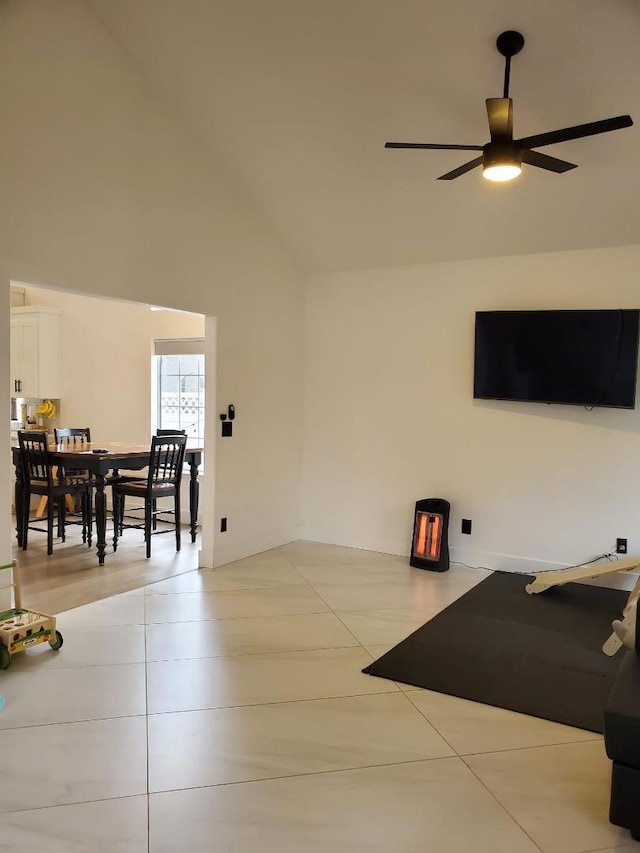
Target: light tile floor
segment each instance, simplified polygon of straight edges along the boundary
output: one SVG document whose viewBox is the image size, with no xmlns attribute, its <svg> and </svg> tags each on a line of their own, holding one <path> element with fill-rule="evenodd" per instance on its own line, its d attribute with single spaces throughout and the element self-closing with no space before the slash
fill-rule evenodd
<svg viewBox="0 0 640 853">
<path fill-rule="evenodd" d="M 489 574 L 454 565 L 446 575 L 411 569 L 405 558 L 313 543 L 298 542 L 213 570 L 193 571 L 59 615 L 65 645 L 58 654 L 43 646 L 16 657 L 9 672 L 0 673 L 0 692 L 8 702 L 0 715 L 0 851 L 26 849 L 47 853 L 168 853 L 198 849 L 210 853 L 415 853 L 631 853 L 640 847 L 607 820 L 610 767 L 599 735 L 361 674 L 361 669 Z"/>
</svg>

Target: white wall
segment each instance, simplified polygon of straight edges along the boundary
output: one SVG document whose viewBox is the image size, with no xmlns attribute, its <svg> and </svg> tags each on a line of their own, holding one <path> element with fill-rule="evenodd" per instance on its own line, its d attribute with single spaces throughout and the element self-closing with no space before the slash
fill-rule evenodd
<svg viewBox="0 0 640 853">
<path fill-rule="evenodd" d="M 0 6 L 0 120 L 4 129 L 0 176 L 0 278 L 3 310 L 0 322 L 0 408 L 8 412 L 8 284 L 11 279 L 84 294 L 101 295 L 195 311 L 217 318 L 219 405 L 236 404 L 235 436 L 206 446 L 210 460 L 217 450 L 215 510 L 209 485 L 205 490 L 208 517 L 204 519 L 202 563 L 210 565 L 213 560 L 213 537 L 219 515 L 229 515 L 229 531 L 219 540 L 217 563 L 293 539 L 297 533 L 302 401 L 302 335 L 303 297 L 300 274 L 265 222 L 230 178 L 224 162 L 212 162 L 163 104 L 82 0 L 5 0 Z M 8 524 L 0 527 L 0 555 L 10 555 Z M 0 484 L 8 507 L 9 477 L 3 466 Z M 0 435 L 0 455 L 8 460 L 8 434 Z"/>
<path fill-rule="evenodd" d="M 149 306 L 115 300 L 101 299 L 39 288 L 26 288 L 26 305 L 57 307 L 61 310 L 62 354 L 62 390 L 59 415 L 60 426 L 90 426 L 93 442 L 111 441 L 147 443 L 151 434 L 151 362 L 154 338 L 175 338 L 204 337 L 204 319 L 203 315 L 172 311 L 151 311 Z"/>
<path fill-rule="evenodd" d="M 617 536 L 628 537 L 631 554 L 640 554 L 640 394 L 637 410 L 586 410 L 582 407 L 473 400 L 474 311 L 500 309 L 640 307 L 640 247 L 550 254 L 315 276 L 308 285 L 305 402 L 303 534 L 310 539 L 408 555 L 414 502 L 423 497 L 444 497 L 452 503 L 450 541 L 459 560 L 491 567 L 529 569 L 538 561 L 567 564 L 583 561 L 613 547 Z M 473 519 L 472 536 L 460 535 L 461 517 Z"/>
</svg>

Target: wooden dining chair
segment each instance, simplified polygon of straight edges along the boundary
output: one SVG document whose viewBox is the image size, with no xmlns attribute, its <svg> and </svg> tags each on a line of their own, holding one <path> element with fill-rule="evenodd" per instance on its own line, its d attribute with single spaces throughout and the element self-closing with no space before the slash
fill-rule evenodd
<svg viewBox="0 0 640 853">
<path fill-rule="evenodd" d="M 67 449 L 81 452 L 87 449 L 87 445 L 91 444 L 91 434 L 89 426 L 80 428 L 54 428 L 54 439 L 56 445 L 61 445 Z M 72 497 L 68 496 L 66 504 L 68 512 L 67 515 L 67 523 L 81 523 L 77 519 L 82 518 L 82 512 L 77 512 Z M 64 475 L 72 477 L 85 477 L 89 480 L 93 479 L 92 475 L 85 469 L 70 468 L 66 465 L 64 468 Z M 68 521 L 70 515 L 73 519 Z"/>
<path fill-rule="evenodd" d="M 180 551 L 181 546 L 180 523 L 180 492 L 182 471 L 186 444 L 186 436 L 173 433 L 166 436 L 153 436 L 151 446 L 147 480 L 112 481 L 114 529 L 113 547 L 116 552 L 119 537 L 126 528 L 145 529 L 146 557 L 151 557 L 151 536 L 170 530 L 153 530 L 154 517 L 165 510 L 158 511 L 156 503 L 158 499 L 173 497 L 174 504 L 173 509 L 176 543 L 176 551 Z M 136 524 L 124 524 L 124 504 L 126 496 L 138 497 L 144 501 L 144 522 Z"/>
<path fill-rule="evenodd" d="M 83 449 L 82 445 L 91 444 L 91 435 L 89 426 L 81 428 L 54 428 L 54 436 L 56 445 L 61 444 L 79 450 Z"/>
<path fill-rule="evenodd" d="M 88 428 L 54 428 L 54 438 L 56 445 L 63 444 L 72 447 L 78 445 L 78 449 L 82 449 L 80 445 L 91 442 L 90 429 Z M 44 494 L 41 498 L 35 511 L 35 517 L 40 518 L 44 516 L 47 505 L 47 498 Z M 65 500 L 67 509 L 70 514 L 76 514 L 74 501 L 72 495 L 67 495 Z M 75 473 L 68 472 L 70 476 L 75 476 Z"/>
<path fill-rule="evenodd" d="M 156 429 L 156 435 L 158 436 L 181 435 L 186 436 L 186 430 L 174 429 Z M 157 521 L 163 514 L 170 513 L 170 510 L 158 510 L 156 501 L 153 508 L 154 513 L 153 518 L 153 529 L 157 530 Z"/>
<path fill-rule="evenodd" d="M 83 542 L 91 546 L 92 538 L 92 497 L 90 480 L 85 476 L 72 476 L 59 469 L 56 474 L 49 458 L 48 439 L 47 432 L 31 431 L 18 431 L 21 470 L 23 482 L 23 513 L 21 521 L 22 540 L 22 549 L 27 550 L 29 528 L 43 532 L 41 528 L 29 525 L 30 500 L 32 493 L 47 497 L 47 554 L 51 555 L 53 551 L 54 510 L 57 505 L 58 534 L 65 542 L 65 525 L 66 515 L 65 498 L 69 495 L 81 498 Z"/>
<path fill-rule="evenodd" d="M 157 523 L 158 517 L 164 514 L 173 512 L 170 510 L 157 510 L 157 501 L 154 501 L 153 508 L 152 525 L 154 532 L 157 528 Z M 178 429 L 156 429 L 156 436 L 185 435 L 187 431 Z M 146 477 L 127 476 L 126 478 L 121 478 L 129 481 L 146 482 Z M 135 512 L 144 511 L 144 506 L 130 507 L 129 512 Z M 124 503 L 125 499 L 123 494 L 122 514 L 124 517 Z"/>
</svg>

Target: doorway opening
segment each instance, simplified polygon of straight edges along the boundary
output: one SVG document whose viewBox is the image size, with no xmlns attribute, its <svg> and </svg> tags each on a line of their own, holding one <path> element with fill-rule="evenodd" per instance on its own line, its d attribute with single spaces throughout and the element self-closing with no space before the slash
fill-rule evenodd
<svg viewBox="0 0 640 853">
<path fill-rule="evenodd" d="M 55 429 L 89 427 L 92 449 L 123 448 L 127 446 L 150 447 L 151 437 L 159 429 L 184 430 L 187 435 L 187 456 L 191 452 L 191 469 L 185 460 L 181 491 L 182 544 L 178 553 L 174 536 L 153 537 L 152 557 L 146 560 L 143 530 L 127 530 L 114 554 L 109 481 L 113 471 L 106 476 L 107 518 L 103 565 L 99 561 L 95 545 L 87 547 L 71 525 L 61 528 L 67 536 L 55 539 L 52 556 L 46 556 L 46 534 L 29 531 L 27 551 L 22 550 L 13 536 L 14 556 L 20 562 L 26 601 L 46 612 L 58 612 L 198 568 L 202 550 L 210 551 L 213 532 L 193 525 L 194 465 L 197 473 L 196 488 L 200 495 L 198 518 L 213 517 L 206 506 L 213 503 L 213 486 L 205 481 L 204 451 L 205 433 L 212 432 L 213 423 L 207 425 L 206 412 L 214 409 L 215 375 L 215 318 L 185 311 L 63 291 L 40 285 L 11 282 L 11 445 L 17 446 L 17 430 L 44 430 L 53 439 Z M 124 463 L 117 476 L 146 477 L 146 469 L 127 471 Z M 35 499 L 31 507 L 31 521 L 38 527 L 38 506 Z M 213 455 L 209 452 L 208 477 L 213 478 Z M 17 518 L 12 516 L 13 529 L 17 529 Z"/>
</svg>

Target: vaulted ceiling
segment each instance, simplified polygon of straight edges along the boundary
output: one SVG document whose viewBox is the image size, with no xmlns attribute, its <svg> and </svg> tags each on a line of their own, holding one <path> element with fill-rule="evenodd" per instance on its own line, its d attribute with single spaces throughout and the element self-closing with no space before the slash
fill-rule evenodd
<svg viewBox="0 0 640 853">
<path fill-rule="evenodd" d="M 640 3 L 635 0 L 285 0 L 87 0 L 109 30 L 190 131 L 199 135 L 213 157 L 225 164 L 300 262 L 314 272 L 640 243 Z M 497 35 L 508 28 L 522 31 L 527 44 L 511 65 L 515 136 L 523 136 L 627 113 L 637 122 L 633 128 L 544 148 L 544 152 L 579 164 L 579 169 L 560 175 L 525 166 L 522 176 L 508 185 L 492 185 L 476 170 L 450 183 L 435 178 L 469 159 L 468 152 L 384 150 L 387 139 L 482 144 L 489 140 L 484 98 L 502 96 L 503 60 L 494 47 Z"/>
</svg>

